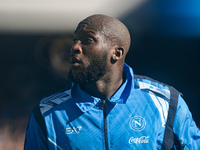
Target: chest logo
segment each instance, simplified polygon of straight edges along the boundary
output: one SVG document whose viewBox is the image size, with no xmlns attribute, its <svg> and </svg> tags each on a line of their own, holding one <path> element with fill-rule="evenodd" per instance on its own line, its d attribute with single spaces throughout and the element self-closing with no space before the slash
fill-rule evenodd
<svg viewBox="0 0 200 150">
<path fill-rule="evenodd" d="M 80 133 L 82 126 L 77 126 L 79 127 L 66 128 L 66 134 L 76 134 Z"/>
<path fill-rule="evenodd" d="M 146 122 L 144 118 L 140 116 L 135 116 L 132 118 L 131 119 L 129 123 L 131 129 L 138 132 L 143 131 L 141 130 L 145 129 L 146 125 Z"/>
</svg>

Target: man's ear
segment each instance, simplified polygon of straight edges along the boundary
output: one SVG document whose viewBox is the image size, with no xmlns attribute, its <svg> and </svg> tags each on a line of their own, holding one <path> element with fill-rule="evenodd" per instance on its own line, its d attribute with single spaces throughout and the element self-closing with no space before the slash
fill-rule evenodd
<svg viewBox="0 0 200 150">
<path fill-rule="evenodd" d="M 122 47 L 115 47 L 115 50 L 113 56 L 113 60 L 117 61 L 118 60 L 123 58 L 124 52 L 124 48 Z"/>
</svg>

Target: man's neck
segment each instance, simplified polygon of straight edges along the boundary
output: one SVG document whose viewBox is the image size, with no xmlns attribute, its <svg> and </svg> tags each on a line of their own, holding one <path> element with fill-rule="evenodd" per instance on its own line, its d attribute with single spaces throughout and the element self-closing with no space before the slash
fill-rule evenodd
<svg viewBox="0 0 200 150">
<path fill-rule="evenodd" d="M 105 80 L 103 79 L 99 80 L 95 82 L 86 84 L 84 85 L 80 85 L 83 90 L 89 94 L 93 96 L 98 97 L 102 99 L 106 99 L 112 96 L 119 88 L 122 84 L 123 83 L 123 79 L 122 75 L 121 75 L 117 77 L 115 76 L 110 76 L 113 78 Z"/>
</svg>

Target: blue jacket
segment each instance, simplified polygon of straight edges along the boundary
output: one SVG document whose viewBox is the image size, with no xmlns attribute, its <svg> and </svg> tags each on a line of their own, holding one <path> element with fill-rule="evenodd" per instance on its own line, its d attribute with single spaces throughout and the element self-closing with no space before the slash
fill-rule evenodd
<svg viewBox="0 0 200 150">
<path fill-rule="evenodd" d="M 124 149 L 139 149 L 150 150 L 161 149 L 168 113 L 170 97 L 170 91 L 168 86 L 152 80 L 139 78 L 135 79 L 132 69 L 125 63 L 123 72 L 126 76 L 126 80 L 114 95 L 108 99 L 106 101 L 90 95 L 85 92 L 77 85 L 73 85 L 72 89 L 55 94 L 43 99 L 37 107 L 32 112 L 26 134 L 25 147 L 26 150 L 32 149 L 37 150 L 43 149 L 58 150 L 72 149 L 77 150 L 102 150 L 107 149 L 111 150 Z M 200 130 L 198 129 L 186 104 L 179 94 L 176 114 L 174 122 L 174 126 L 173 130 L 180 144 L 186 149 L 190 149 L 195 150 L 200 149 Z"/>
</svg>

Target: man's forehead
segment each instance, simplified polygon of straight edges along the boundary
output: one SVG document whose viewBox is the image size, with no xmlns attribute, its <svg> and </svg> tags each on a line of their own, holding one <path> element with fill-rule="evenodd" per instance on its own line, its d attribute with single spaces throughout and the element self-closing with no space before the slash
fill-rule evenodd
<svg viewBox="0 0 200 150">
<path fill-rule="evenodd" d="M 82 30 L 94 32 L 98 32 L 100 29 L 100 25 L 96 24 L 97 23 L 92 23 L 86 20 L 84 20 L 80 22 L 77 27 L 75 31 L 74 32 L 74 33 L 78 32 Z"/>
</svg>

